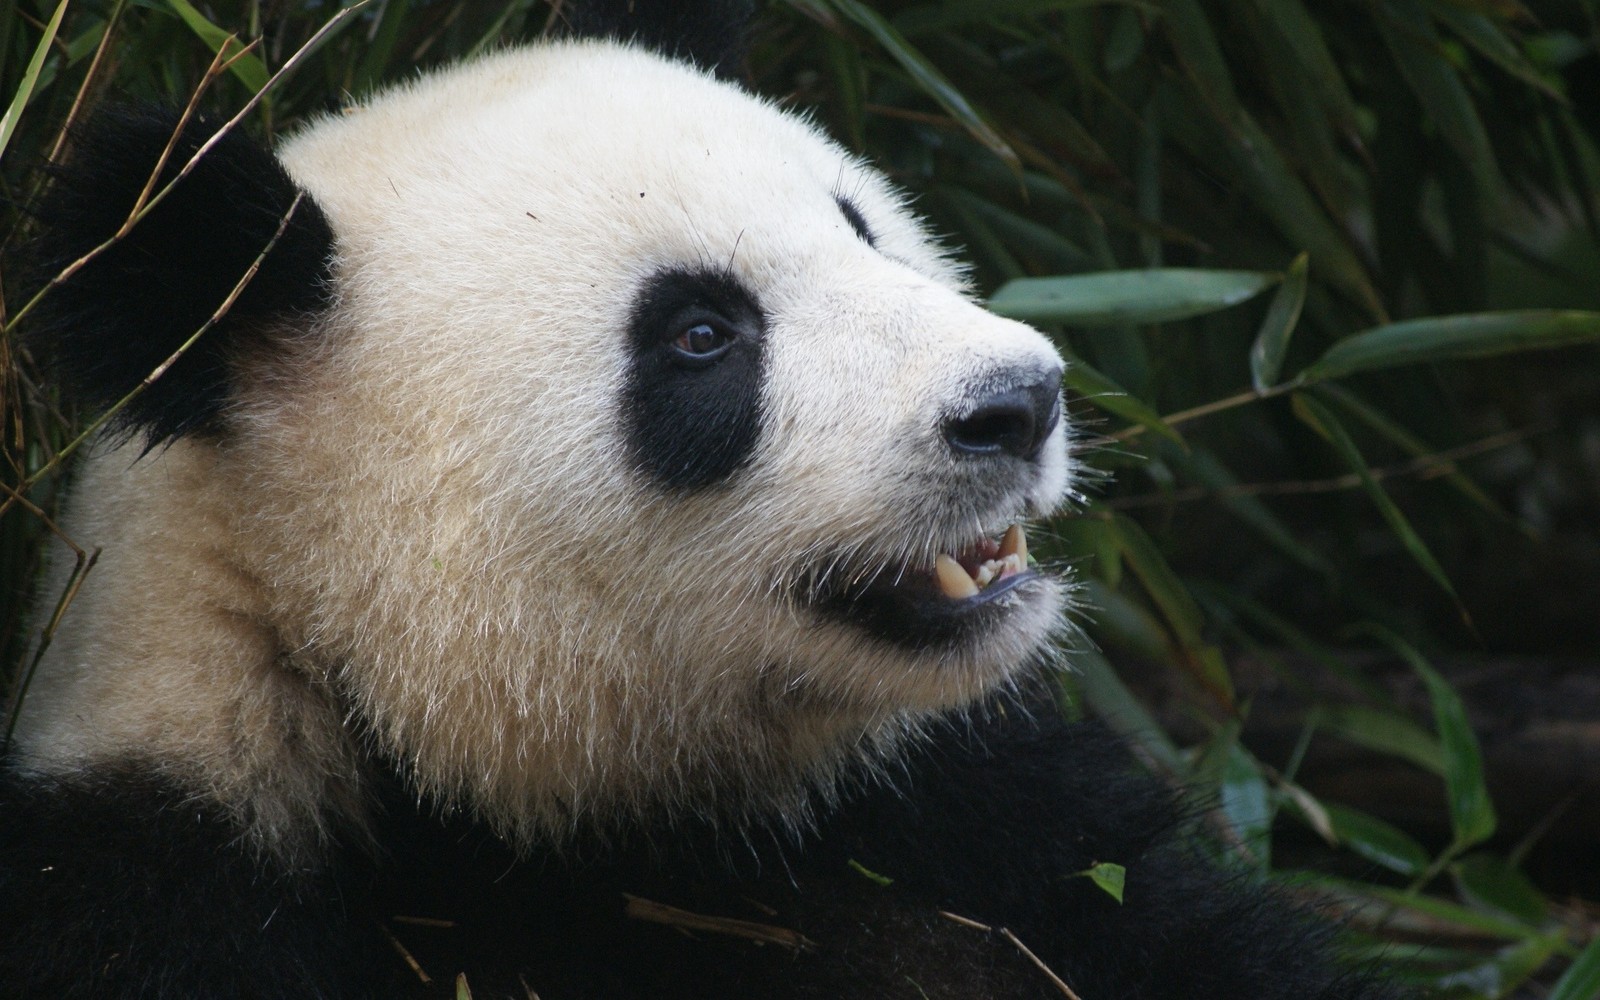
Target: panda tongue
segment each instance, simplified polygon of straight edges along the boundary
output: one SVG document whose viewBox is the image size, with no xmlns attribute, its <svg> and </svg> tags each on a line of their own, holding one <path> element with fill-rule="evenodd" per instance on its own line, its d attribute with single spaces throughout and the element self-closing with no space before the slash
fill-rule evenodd
<svg viewBox="0 0 1600 1000">
<path fill-rule="evenodd" d="M 1025 535 L 1020 525 L 1011 525 L 998 544 L 986 538 L 958 558 L 947 554 L 940 554 L 935 561 L 935 578 L 942 593 L 951 600 L 961 600 L 977 595 L 987 584 L 1021 572 L 1026 569 L 1028 556 Z"/>
</svg>

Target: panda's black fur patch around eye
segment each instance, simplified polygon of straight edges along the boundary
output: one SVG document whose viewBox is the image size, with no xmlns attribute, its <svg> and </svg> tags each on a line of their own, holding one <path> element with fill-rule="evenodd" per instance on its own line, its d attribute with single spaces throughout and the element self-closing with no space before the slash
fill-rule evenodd
<svg viewBox="0 0 1600 1000">
<path fill-rule="evenodd" d="M 271 152 L 236 128 L 223 137 L 127 234 L 42 297 L 36 310 L 24 322 L 24 336 L 31 351 L 82 406 L 103 411 L 134 389 L 209 321 L 269 243 L 273 248 L 227 313 L 121 412 L 113 426 L 126 434 L 143 432 L 152 447 L 194 431 L 214 431 L 230 396 L 229 361 L 245 339 L 259 335 L 271 321 L 316 312 L 329 305 L 333 234 L 320 208 L 296 186 Z M 28 248 L 31 288 L 43 287 L 74 262 L 119 232 L 170 142 L 171 150 L 152 191 L 161 191 L 223 124 L 198 114 L 173 142 L 180 115 L 171 109 L 114 107 L 100 111 L 72 133 L 69 157 L 36 212 L 39 234 Z"/>
<path fill-rule="evenodd" d="M 765 359 L 763 314 L 753 297 L 730 273 L 708 269 L 666 269 L 647 279 L 637 296 L 628 329 L 629 366 L 621 404 L 628 444 L 635 464 L 661 485 L 678 489 L 698 489 L 725 481 L 748 462 L 760 437 Z M 711 323 L 734 334 L 731 345 L 711 364 L 688 364 L 672 343 L 682 332 L 699 323 Z"/>
<path fill-rule="evenodd" d="M 835 197 L 835 202 L 848 223 L 860 238 L 870 246 L 876 248 L 877 244 L 876 239 L 859 208 L 849 199 L 841 195 Z"/>
</svg>

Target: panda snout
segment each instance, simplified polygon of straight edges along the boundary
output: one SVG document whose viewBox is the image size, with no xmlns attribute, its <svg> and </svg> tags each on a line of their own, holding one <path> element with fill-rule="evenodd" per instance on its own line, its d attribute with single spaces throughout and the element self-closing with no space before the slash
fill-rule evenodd
<svg viewBox="0 0 1600 1000">
<path fill-rule="evenodd" d="M 1036 370 L 1002 379 L 987 379 L 973 401 L 943 422 L 940 433 L 957 458 L 979 458 L 1009 456 L 1028 461 L 1036 461 L 1043 446 L 1061 419 L 1061 367 L 1053 367 L 1045 371 Z"/>
</svg>

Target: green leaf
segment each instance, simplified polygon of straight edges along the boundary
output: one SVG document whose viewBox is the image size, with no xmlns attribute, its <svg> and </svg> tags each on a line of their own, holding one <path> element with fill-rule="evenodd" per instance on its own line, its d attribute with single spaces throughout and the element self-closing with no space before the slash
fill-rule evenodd
<svg viewBox="0 0 1600 1000">
<path fill-rule="evenodd" d="M 1445 571 L 1401 511 L 1373 477 L 1369 467 L 1354 441 L 1328 408 L 1308 393 L 1296 393 L 1292 400 L 1294 412 L 1329 442 L 1360 479 L 1364 487 L 1385 520 L 1417 564 L 1459 605 L 1459 599 Z"/>
<path fill-rule="evenodd" d="M 974 4 L 966 0 L 946 0 L 940 4 L 926 4 L 909 8 L 898 13 L 891 19 L 894 27 L 906 35 L 922 34 L 975 24 L 992 24 L 1000 20 L 1062 11 L 1126 0 L 986 0 L 981 4 Z"/>
<path fill-rule="evenodd" d="M 1523 310 L 1434 317 L 1387 324 L 1359 333 L 1336 343 L 1317 361 L 1300 373 L 1299 379 L 1309 382 L 1343 377 L 1356 372 L 1414 364 L 1469 358 L 1480 358 L 1528 350 L 1557 348 L 1600 341 L 1600 311 Z"/>
<path fill-rule="evenodd" d="M 1451 871 L 1462 898 L 1474 906 L 1494 910 L 1525 921 L 1531 926 L 1541 926 L 1549 917 L 1548 904 L 1539 890 L 1524 873 L 1501 857 L 1483 851 L 1465 856 L 1452 865 Z"/>
<path fill-rule="evenodd" d="M 853 859 L 847 859 L 847 864 L 850 868 L 871 881 L 882 887 L 887 887 L 893 884 L 893 879 L 870 870 Z"/>
<path fill-rule="evenodd" d="M 1338 64 L 1327 45 L 1324 32 L 1300 0 L 1251 0 L 1257 11 L 1270 24 L 1303 69 L 1318 103 L 1341 127 L 1351 128 L 1356 120 L 1356 108 Z"/>
<path fill-rule="evenodd" d="M 1319 393 L 1337 404 L 1374 431 L 1415 457 L 1437 456 L 1438 450 L 1342 386 L 1326 385 L 1319 388 Z M 1445 479 L 1463 495 L 1487 511 L 1509 521 L 1514 518 L 1469 477 L 1452 463 L 1446 467 Z"/>
<path fill-rule="evenodd" d="M 1522 53 L 1509 35 L 1483 14 L 1464 10 L 1449 3 L 1430 3 L 1431 13 L 1448 26 L 1469 45 L 1508 73 L 1558 100 L 1562 99 L 1560 92 Z"/>
<path fill-rule="evenodd" d="M 1078 358 L 1069 356 L 1063 379 L 1064 384 L 1072 393 L 1097 407 L 1145 428 L 1181 446 L 1185 446 L 1182 436 L 1163 420 L 1156 411 L 1129 393 L 1113 380 Z"/>
<path fill-rule="evenodd" d="M 1443 749 L 1434 735 L 1410 719 L 1395 712 L 1355 705 L 1324 706 L 1321 712 L 1324 726 L 1348 742 L 1382 753 L 1394 755 L 1442 777 L 1445 772 Z"/>
<path fill-rule="evenodd" d="M 253 53 L 240 54 L 244 47 L 235 34 L 222 29 L 208 20 L 186 0 L 167 0 L 169 5 L 189 27 L 213 52 L 221 54 L 224 60 L 229 62 L 230 71 L 254 93 L 259 93 L 271 77 L 261 59 Z"/>
<path fill-rule="evenodd" d="M 1499 172 L 1486 128 L 1478 114 L 1470 93 L 1455 67 L 1445 56 L 1440 38 L 1427 14 L 1415 0 L 1389 0 L 1381 5 L 1374 20 L 1393 57 L 1397 68 L 1421 104 L 1426 115 L 1471 171 L 1482 193 L 1486 195 L 1500 187 Z"/>
<path fill-rule="evenodd" d="M 1120 904 L 1123 900 L 1126 877 L 1126 871 L 1123 865 L 1106 862 L 1099 862 L 1082 871 L 1074 873 L 1073 877 L 1086 877 Z"/>
<path fill-rule="evenodd" d="M 1221 767 L 1220 800 L 1222 811 L 1239 838 L 1251 851 L 1263 873 L 1269 868 L 1271 843 L 1270 836 L 1274 812 L 1267 784 L 1259 765 L 1237 742 L 1237 722 L 1229 724 L 1235 729 L 1235 738 L 1229 742 Z"/>
<path fill-rule="evenodd" d="M 1589 942 L 1547 995 L 1546 1000 L 1593 1000 L 1600 995 L 1600 935 Z"/>
<path fill-rule="evenodd" d="M 1174 453 L 1170 451 L 1163 456 L 1206 488 L 1215 491 L 1217 502 L 1279 550 L 1305 567 L 1326 576 L 1333 576 L 1335 569 L 1321 554 L 1301 543 L 1290 528 L 1258 497 L 1236 491 L 1238 480 L 1210 451 L 1196 450 L 1192 454 Z"/>
<path fill-rule="evenodd" d="M 1110 522 L 1127 563 L 1161 612 L 1177 640 L 1179 664 L 1224 706 L 1232 707 L 1234 695 L 1232 680 L 1220 650 L 1203 638 L 1204 623 L 1202 614 L 1194 599 L 1155 544 L 1138 523 L 1124 516 L 1115 515 Z"/>
<path fill-rule="evenodd" d="M 467 981 L 466 973 L 458 973 L 455 980 L 455 992 L 456 1000 L 472 1000 L 473 995 Z"/>
<path fill-rule="evenodd" d="M 1219 311 L 1252 298 L 1275 281 L 1275 276 L 1269 272 L 1166 268 L 1017 279 L 1002 286 L 989 301 L 989 308 L 999 314 L 1030 322 L 1054 322 L 1077 326 L 1159 323 Z"/>
<path fill-rule="evenodd" d="M 0 156 L 2 156 L 39 79 L 43 67 L 68 6 L 68 0 L 60 0 L 35 49 L 12 101 L 0 122 Z"/>
<path fill-rule="evenodd" d="M 1480 748 L 1467 717 L 1466 709 L 1453 688 L 1410 643 L 1381 626 L 1366 623 L 1356 630 L 1377 639 L 1405 660 L 1427 687 L 1434 714 L 1435 726 L 1444 754 L 1443 763 L 1455 848 L 1464 848 L 1483 842 L 1494 833 L 1497 821 L 1485 781 Z"/>
<path fill-rule="evenodd" d="M 1092 649 L 1084 649 L 1073 653 L 1072 663 L 1080 678 L 1082 692 L 1097 717 L 1104 720 L 1127 740 L 1172 774 L 1184 774 L 1185 768 L 1183 756 L 1155 719 L 1119 678 L 1110 663 L 1098 652 Z"/>
<path fill-rule="evenodd" d="M 1306 298 L 1308 281 L 1308 255 L 1302 252 L 1290 265 L 1261 325 L 1252 346 L 1250 357 L 1252 383 L 1257 392 L 1264 392 L 1276 382 L 1285 356 L 1290 338 L 1297 324 Z"/>
<path fill-rule="evenodd" d="M 1354 853 L 1388 870 L 1406 876 L 1413 876 L 1425 871 L 1429 862 L 1429 856 L 1426 850 L 1410 836 L 1384 821 L 1356 809 L 1330 802 L 1324 804 L 1338 839 Z"/>
<path fill-rule="evenodd" d="M 867 31 L 890 55 L 920 88 L 944 108 L 978 141 L 1020 172 L 1021 164 L 1017 153 L 983 118 L 960 91 L 920 52 L 884 18 L 859 0 L 827 0 L 843 15 Z"/>
</svg>

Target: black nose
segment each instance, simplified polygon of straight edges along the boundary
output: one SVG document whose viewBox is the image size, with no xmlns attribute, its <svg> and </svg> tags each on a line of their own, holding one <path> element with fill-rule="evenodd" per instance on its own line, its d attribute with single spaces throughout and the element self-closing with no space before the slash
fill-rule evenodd
<svg viewBox="0 0 1600 1000">
<path fill-rule="evenodd" d="M 1013 380 L 987 392 L 969 411 L 946 421 L 942 428 L 945 439 L 958 456 L 970 457 L 1008 455 L 1032 461 L 1060 420 L 1061 398 L 1060 393 L 1061 369 L 1053 368 L 1045 372 L 1032 372 L 1027 379 Z"/>
</svg>

